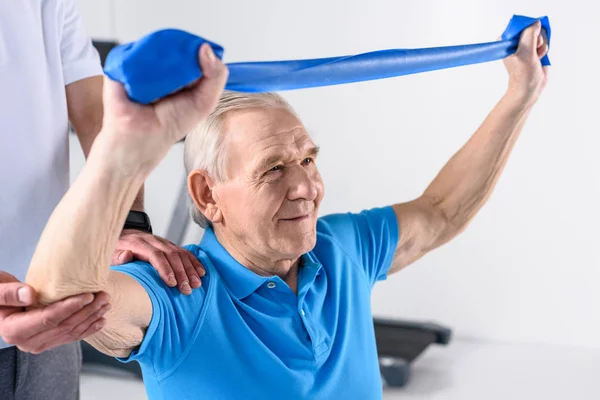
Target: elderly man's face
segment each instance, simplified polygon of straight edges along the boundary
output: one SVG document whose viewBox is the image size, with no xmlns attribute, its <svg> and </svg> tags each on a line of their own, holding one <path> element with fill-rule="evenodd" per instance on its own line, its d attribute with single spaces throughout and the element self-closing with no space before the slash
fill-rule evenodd
<svg viewBox="0 0 600 400">
<path fill-rule="evenodd" d="M 315 163 L 318 149 L 297 117 L 283 109 L 255 109 L 232 113 L 226 118 L 225 131 L 225 142 L 228 158 L 226 171 L 228 179 L 216 187 L 215 193 L 223 219 L 220 229 L 233 241 L 248 246 L 263 257 L 279 259 L 293 259 L 314 248 L 316 238 L 316 224 L 319 206 L 324 194 L 323 183 Z"/>
</svg>

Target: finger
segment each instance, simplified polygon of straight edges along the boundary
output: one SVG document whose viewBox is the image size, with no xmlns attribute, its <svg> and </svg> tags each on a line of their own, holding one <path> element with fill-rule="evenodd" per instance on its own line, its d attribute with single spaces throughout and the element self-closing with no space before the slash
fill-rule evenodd
<svg viewBox="0 0 600 400">
<path fill-rule="evenodd" d="M 3 271 L 0 271 L 0 284 L 5 283 L 20 282 L 18 279 L 11 274 L 7 272 Z"/>
<path fill-rule="evenodd" d="M 86 294 L 70 297 L 43 308 L 37 308 L 33 310 L 17 313 L 10 316 L 3 320 L 2 329 L 2 335 L 5 341 L 11 344 L 22 343 L 31 337 L 44 331 L 48 331 L 56 327 L 63 321 L 79 311 L 94 300 L 94 295 L 90 293 Z"/>
<path fill-rule="evenodd" d="M 532 27 L 532 30 L 530 42 L 531 55 L 536 54 L 538 46 L 537 45 L 538 41 L 540 37 L 541 27 L 541 21 L 537 20 L 535 23 Z"/>
<path fill-rule="evenodd" d="M 538 45 L 538 49 L 544 46 L 549 47 L 549 41 L 546 29 L 542 27 L 540 30 L 540 33 L 539 38 L 541 38 L 541 43 L 542 44 Z"/>
<path fill-rule="evenodd" d="M 167 253 L 165 254 L 174 273 L 177 281 L 177 285 L 181 293 L 186 294 L 191 293 L 191 288 L 187 277 L 185 268 L 181 257 L 177 251 L 172 253 Z"/>
<path fill-rule="evenodd" d="M 101 321 L 105 315 L 111 308 L 111 304 L 105 304 L 100 308 L 93 307 L 91 314 L 85 310 L 93 305 L 86 307 L 86 308 L 67 320 L 63 321 L 59 326 L 51 330 L 39 334 L 32 337 L 25 343 L 21 346 L 31 349 L 32 353 L 44 351 L 85 338 L 84 333 L 94 326 L 93 325 Z"/>
<path fill-rule="evenodd" d="M 538 48 L 537 53 L 537 54 L 539 58 L 543 58 L 548 52 L 549 48 L 548 45 L 544 44 L 542 47 Z"/>
<path fill-rule="evenodd" d="M 24 311 L 24 307 L 0 307 L 0 336 L 2 336 L 2 324 L 3 320 L 9 317 L 14 314 L 19 313 Z"/>
<path fill-rule="evenodd" d="M 157 236 L 152 235 L 144 239 L 145 241 L 156 249 L 160 250 L 165 253 L 171 253 L 169 252 L 178 251 L 179 247 L 167 240 Z"/>
<path fill-rule="evenodd" d="M 90 326 L 85 330 L 77 335 L 79 339 L 71 340 L 74 341 L 86 339 L 102 330 L 107 324 L 107 320 L 106 317 L 101 317 L 90 324 Z M 65 344 L 70 342 L 65 342 Z"/>
<path fill-rule="evenodd" d="M 67 334 L 60 337 L 60 339 L 50 341 L 44 344 L 40 344 L 37 342 L 28 343 L 27 345 L 17 346 L 20 350 L 32 353 L 33 354 L 39 354 L 43 352 L 52 350 L 60 346 L 65 345 L 82 339 L 73 338 L 76 336 Z M 84 332 L 80 334 L 81 338 L 87 338 L 99 332 L 105 327 L 107 322 L 105 318 L 100 318 L 91 324 Z"/>
<path fill-rule="evenodd" d="M 125 90 L 124 86 L 120 83 L 111 79 L 111 78 L 105 75 L 103 89 L 103 98 L 105 99 L 105 103 L 116 104 L 115 102 L 130 101 Z"/>
<path fill-rule="evenodd" d="M 164 282 L 169 283 L 171 279 L 169 275 L 174 273 L 175 283 L 184 294 L 190 293 L 192 288 L 198 288 L 201 284 L 198 273 L 190 259 L 191 254 L 175 245 L 171 242 L 154 235 L 150 235 L 144 238 L 146 243 L 153 248 L 153 251 L 159 250 L 163 252 L 170 264 L 165 273 L 169 280 Z"/>
<path fill-rule="evenodd" d="M 200 278 L 206 275 L 206 271 L 203 265 L 202 264 L 194 254 L 190 252 L 187 252 L 192 263 Z"/>
<path fill-rule="evenodd" d="M 150 257 L 150 264 L 158 271 L 159 275 L 164 282 L 170 287 L 175 287 L 177 284 L 176 274 L 172 267 L 172 265 L 166 255 L 166 254 L 160 251 L 156 250 L 152 257 Z"/>
<path fill-rule="evenodd" d="M 156 248 L 144 240 L 137 238 L 128 242 L 129 249 L 132 253 L 134 258 L 150 263 L 158 272 L 161 278 L 169 287 L 173 287 L 177 285 L 176 277 L 169 261 L 165 256 L 164 252 Z"/>
<path fill-rule="evenodd" d="M 84 334 L 91 328 L 93 328 L 93 325 L 98 323 L 102 321 L 106 322 L 106 317 L 107 313 L 111 310 L 112 306 L 109 304 L 107 304 L 94 314 L 90 316 L 80 324 L 75 327 L 71 332 L 75 340 L 82 340 L 88 336 Z"/>
<path fill-rule="evenodd" d="M 45 350 L 81 339 L 77 335 L 89 328 L 90 325 L 102 318 L 110 308 L 109 302 L 110 298 L 106 292 L 98 292 L 91 303 L 87 305 L 77 312 L 65 319 L 55 327 L 42 331 L 27 338 L 22 338 L 14 343 L 24 351 L 34 352 L 37 350 Z M 81 297 L 86 301 L 87 295 L 74 297 Z M 11 323 L 17 323 L 20 321 L 11 321 Z"/>
<path fill-rule="evenodd" d="M 176 254 L 180 257 L 174 257 L 174 263 L 176 264 L 170 263 L 171 267 L 175 274 L 176 280 L 178 285 L 183 292 L 188 292 L 187 288 L 181 286 L 186 282 L 193 288 L 198 288 L 201 284 L 199 277 L 199 273 L 190 258 L 195 258 L 191 253 L 162 238 L 154 236 L 148 239 L 149 244 L 162 251 L 167 255 Z M 183 275 L 179 269 L 179 265 L 181 265 L 183 269 Z M 171 261 L 169 257 L 166 258 Z"/>
<path fill-rule="evenodd" d="M 81 338 L 83 339 L 88 338 L 93 335 L 97 333 L 103 329 L 106 326 L 107 322 L 106 318 L 102 318 L 96 322 L 92 325 L 85 331 L 81 334 Z"/>
<path fill-rule="evenodd" d="M 29 285 L 18 282 L 14 282 L 10 283 L 4 283 L 0 284 L 0 306 L 23 307 L 33 305 L 36 299 L 35 292 Z"/>
<path fill-rule="evenodd" d="M 539 34 L 539 30 L 541 29 L 541 25 L 540 21 L 536 21 L 536 22 L 524 30 L 521 34 L 517 51 L 517 53 L 525 55 L 531 54 L 537 47 L 537 38 Z"/>
<path fill-rule="evenodd" d="M 98 297 L 91 303 L 59 324 L 57 328 L 66 331 L 75 331 L 79 330 L 81 332 L 85 331 L 91 323 L 85 325 L 87 321 L 91 318 L 92 322 L 97 320 L 104 316 L 111 307 L 107 300 L 108 296 L 104 298 Z M 84 326 L 80 328 L 79 324 L 84 324 Z"/>
<path fill-rule="evenodd" d="M 112 257 L 111 261 L 111 265 L 120 265 L 128 263 L 133 261 L 134 257 L 133 253 L 129 250 L 115 250 Z"/>
<path fill-rule="evenodd" d="M 200 49 L 199 54 L 200 59 L 199 61 L 203 76 L 196 86 L 173 97 L 164 101 L 158 105 L 164 108 L 176 110 L 179 115 L 185 116 L 185 121 L 180 119 L 181 129 L 187 132 L 195 126 L 203 119 L 207 117 L 214 109 L 223 90 L 228 76 L 228 72 L 227 68 L 216 56 L 209 45 L 205 43 Z"/>
<path fill-rule="evenodd" d="M 190 254 L 181 248 L 178 252 L 183 264 L 190 286 L 194 289 L 200 287 L 201 283 L 198 273 L 192 262 L 190 258 Z"/>
<path fill-rule="evenodd" d="M 228 77 L 228 69 L 214 53 L 210 45 L 204 44 L 201 48 L 199 53 L 201 70 L 203 74 L 207 79 L 201 79 L 199 83 L 194 89 L 189 92 L 193 98 L 196 109 L 204 112 L 202 118 L 208 116 L 215 107 L 224 88 Z"/>
</svg>

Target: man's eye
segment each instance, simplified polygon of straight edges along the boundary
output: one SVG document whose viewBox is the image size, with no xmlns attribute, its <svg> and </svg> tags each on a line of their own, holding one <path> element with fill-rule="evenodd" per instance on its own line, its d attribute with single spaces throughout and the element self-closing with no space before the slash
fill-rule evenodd
<svg viewBox="0 0 600 400">
<path fill-rule="evenodd" d="M 277 165 L 279 166 L 276 166 L 270 169 L 269 172 L 274 172 L 282 170 L 282 166 L 281 165 Z"/>
<path fill-rule="evenodd" d="M 307 165 L 313 162 L 313 159 L 309 157 L 310 158 L 306 158 L 303 160 L 303 164 L 306 165 Z"/>
</svg>

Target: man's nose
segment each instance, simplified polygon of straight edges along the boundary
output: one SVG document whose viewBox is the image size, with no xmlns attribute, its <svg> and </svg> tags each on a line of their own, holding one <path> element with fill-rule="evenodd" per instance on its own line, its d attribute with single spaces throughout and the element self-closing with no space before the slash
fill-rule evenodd
<svg viewBox="0 0 600 400">
<path fill-rule="evenodd" d="M 312 173 L 303 166 L 299 165 L 290 168 L 288 171 L 289 177 L 288 176 L 289 181 L 288 200 L 298 200 L 300 199 L 308 201 L 314 201 L 318 194 L 316 180 Z"/>
</svg>

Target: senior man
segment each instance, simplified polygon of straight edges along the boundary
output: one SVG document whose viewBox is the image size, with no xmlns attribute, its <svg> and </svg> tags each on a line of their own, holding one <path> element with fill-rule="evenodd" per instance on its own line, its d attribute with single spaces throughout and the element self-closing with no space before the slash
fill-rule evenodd
<svg viewBox="0 0 600 400">
<path fill-rule="evenodd" d="M 198 87 L 152 106 L 142 106 L 128 102 L 120 84 L 106 82 L 104 125 L 82 174 L 55 211 L 38 246 L 27 279 L 49 302 L 82 292 L 108 291 L 114 301 L 104 329 L 87 340 L 101 352 L 141 363 L 148 395 L 152 399 L 174 398 L 267 399 L 380 399 L 382 393 L 370 306 L 371 289 L 376 282 L 400 270 L 459 234 L 488 199 L 529 114 L 546 83 L 546 71 L 538 60 L 548 51 L 540 36 L 539 23 L 523 32 L 516 54 L 504 60 L 509 73 L 509 89 L 468 143 L 451 159 L 421 197 L 413 201 L 356 213 L 337 214 L 317 218 L 324 187 L 315 162 L 318 151 L 299 118 L 282 98 L 273 94 L 225 94 L 212 112 L 227 75 L 226 69 L 204 45 L 200 61 L 204 76 Z M 186 296 L 165 285 L 150 264 L 138 262 L 108 269 L 110 255 L 126 212 L 144 178 L 178 139 L 191 131 L 186 140 L 185 157 L 190 195 L 194 202 L 195 220 L 207 229 L 200 244 L 188 247 L 207 269 L 201 288 Z"/>
</svg>

